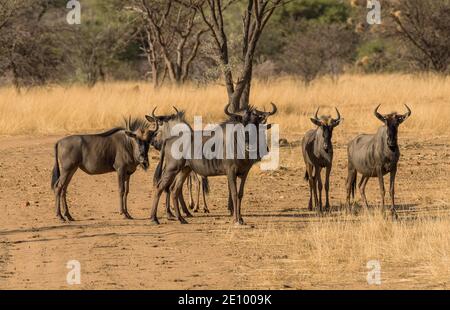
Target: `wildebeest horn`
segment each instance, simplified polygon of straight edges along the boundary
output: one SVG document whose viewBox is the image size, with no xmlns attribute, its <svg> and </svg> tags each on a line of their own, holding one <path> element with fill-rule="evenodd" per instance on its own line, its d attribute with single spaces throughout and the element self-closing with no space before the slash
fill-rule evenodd
<svg viewBox="0 0 450 310">
<path fill-rule="evenodd" d="M 379 113 L 378 110 L 381 105 L 380 103 L 375 109 L 374 111 L 374 115 L 381 121 L 384 122 L 385 120 L 384 116 Z"/>
<path fill-rule="evenodd" d="M 407 110 L 407 113 L 404 114 L 404 119 L 408 118 L 411 114 L 412 113 L 410 108 L 405 104 L 404 104 Z"/>
<path fill-rule="evenodd" d="M 156 112 L 157 107 L 155 107 L 152 112 L 152 116 L 155 120 L 156 119 L 158 118 L 159 117 L 155 115 L 155 110 Z"/>
<path fill-rule="evenodd" d="M 320 107 L 318 107 L 315 113 L 314 117 L 316 120 L 320 120 L 318 118 L 318 114 Z"/>
<path fill-rule="evenodd" d="M 338 109 L 337 108 L 336 106 L 335 108 L 337 115 L 337 119 L 334 120 L 336 121 L 340 121 L 341 120 L 341 116 Z"/>
<path fill-rule="evenodd" d="M 229 109 L 229 108 L 231 104 L 230 103 L 226 105 L 224 109 L 224 113 L 227 115 L 231 117 L 235 117 L 239 115 L 230 112 Z"/>
<path fill-rule="evenodd" d="M 178 109 L 174 106 L 172 106 L 174 110 L 175 110 L 177 114 L 179 113 Z"/>
<path fill-rule="evenodd" d="M 269 116 L 273 115 L 277 112 L 277 108 L 275 104 L 272 102 L 271 101 L 272 109 L 272 110 L 273 111 L 269 112 L 268 113 Z"/>
</svg>

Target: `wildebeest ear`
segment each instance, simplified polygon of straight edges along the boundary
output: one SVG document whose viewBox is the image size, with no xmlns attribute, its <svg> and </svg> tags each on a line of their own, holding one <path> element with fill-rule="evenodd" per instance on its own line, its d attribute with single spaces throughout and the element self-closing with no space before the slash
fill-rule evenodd
<svg viewBox="0 0 450 310">
<path fill-rule="evenodd" d="M 125 131 L 125 134 L 130 137 L 133 138 L 137 138 L 137 135 L 134 133 L 130 131 Z"/>
<path fill-rule="evenodd" d="M 333 127 L 335 127 L 339 125 L 344 119 L 343 118 L 339 118 L 341 119 L 333 120 L 333 124 L 332 122 Z"/>
<path fill-rule="evenodd" d="M 157 119 L 153 118 L 152 116 L 146 115 L 145 114 L 145 119 L 146 117 L 147 121 L 152 122 L 157 122 Z"/>
<path fill-rule="evenodd" d="M 320 121 L 314 118 L 310 118 L 311 122 L 316 125 L 319 126 L 323 125 L 322 124 Z"/>
</svg>

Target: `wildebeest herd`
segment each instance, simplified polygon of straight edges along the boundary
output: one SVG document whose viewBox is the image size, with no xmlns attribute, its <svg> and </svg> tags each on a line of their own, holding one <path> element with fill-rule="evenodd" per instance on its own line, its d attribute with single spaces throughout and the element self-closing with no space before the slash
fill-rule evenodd
<svg viewBox="0 0 450 310">
<path fill-rule="evenodd" d="M 131 176 L 140 165 L 146 171 L 149 166 L 148 152 L 151 146 L 160 152 L 160 158 L 153 179 L 153 200 L 150 219 L 153 223 L 158 224 L 157 209 L 161 194 L 166 193 L 166 215 L 169 220 L 177 220 L 182 223 L 187 223 L 181 213 L 188 217 L 192 216 L 183 197 L 183 185 L 188 184 L 191 210 L 198 211 L 200 188 L 203 192 L 204 211 L 209 213 L 205 197 L 209 189 L 207 178 L 211 176 L 226 176 L 228 181 L 228 208 L 235 224 L 244 224 L 241 214 L 241 204 L 244 192 L 245 182 L 252 166 L 263 158 L 270 151 L 251 144 L 260 143 L 259 135 L 265 135 L 272 125 L 267 123 L 269 117 L 277 113 L 277 107 L 272 102 L 272 112 L 261 111 L 251 106 L 240 112 L 230 112 L 230 104 L 223 109 L 227 119 L 217 126 L 225 132 L 230 129 L 228 125 L 252 125 L 263 129 L 257 131 L 258 139 L 253 140 L 245 136 L 244 158 L 240 158 L 235 152 L 233 158 L 220 156 L 199 158 L 192 156 L 196 148 L 189 148 L 190 156 L 174 156 L 172 149 L 179 136 L 173 136 L 173 128 L 180 124 L 185 125 L 191 140 L 197 134 L 186 121 L 184 111 L 175 110 L 174 114 L 159 116 L 155 114 L 155 109 L 143 119 L 127 119 L 123 127 L 117 127 L 101 133 L 85 135 L 72 135 L 59 140 L 55 145 L 55 162 L 52 175 L 51 186 L 55 194 L 56 216 L 64 221 L 73 221 L 66 199 L 67 188 L 75 172 L 78 168 L 91 175 L 117 171 L 120 202 L 120 212 L 126 219 L 131 219 L 127 206 L 127 198 Z M 383 178 L 385 174 L 390 173 L 391 215 L 396 218 L 394 194 L 394 186 L 398 160 L 400 155 L 397 140 L 398 128 L 412 113 L 407 105 L 405 114 L 392 113 L 383 115 L 378 112 L 379 106 L 375 109 L 374 114 L 383 124 L 374 135 L 360 134 L 348 143 L 347 210 L 352 211 L 350 197 L 354 195 L 358 172 L 362 176 L 358 186 L 365 206 L 368 206 L 365 194 L 365 188 L 370 177 L 377 177 L 379 181 L 382 207 L 384 212 L 385 205 L 384 200 L 385 192 Z M 305 179 L 309 182 L 310 196 L 308 207 L 311 211 L 314 206 L 319 213 L 330 210 L 329 188 L 333 157 L 332 135 L 333 129 L 341 123 L 342 118 L 336 107 L 337 118 L 324 115 L 318 116 L 319 108 L 311 119 L 316 128 L 307 132 L 302 141 L 302 152 L 306 168 Z M 233 133 L 222 138 L 223 149 L 230 145 L 238 145 L 238 137 Z M 322 186 L 321 171 L 325 167 L 325 206 L 322 205 Z M 193 201 L 192 184 L 198 184 L 197 202 Z M 206 135 L 201 134 L 201 149 L 207 142 Z M 256 157 L 248 156 L 251 150 L 256 150 Z M 171 210 L 172 204 L 175 216 Z"/>
</svg>

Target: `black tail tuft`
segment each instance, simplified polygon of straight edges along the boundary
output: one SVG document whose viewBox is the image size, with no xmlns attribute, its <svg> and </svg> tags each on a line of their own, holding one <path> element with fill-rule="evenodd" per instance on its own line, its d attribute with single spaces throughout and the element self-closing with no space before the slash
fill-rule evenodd
<svg viewBox="0 0 450 310">
<path fill-rule="evenodd" d="M 352 199 L 354 199 L 355 195 L 356 185 L 357 179 L 357 175 L 355 172 L 351 186 L 351 191 Z"/>
<path fill-rule="evenodd" d="M 164 159 L 165 151 L 164 153 L 165 148 L 165 144 L 164 142 L 161 149 L 160 158 L 154 174 L 153 182 L 155 186 L 160 180 L 162 175 L 162 174 Z"/>
<path fill-rule="evenodd" d="M 210 190 L 208 178 L 206 177 L 202 177 L 202 189 L 205 194 L 209 194 Z"/>
<path fill-rule="evenodd" d="M 52 190 L 54 190 L 57 182 L 58 182 L 60 176 L 60 172 L 58 158 L 58 144 L 56 143 L 54 148 L 55 152 L 55 163 L 53 168 L 51 182 L 51 186 Z"/>
</svg>

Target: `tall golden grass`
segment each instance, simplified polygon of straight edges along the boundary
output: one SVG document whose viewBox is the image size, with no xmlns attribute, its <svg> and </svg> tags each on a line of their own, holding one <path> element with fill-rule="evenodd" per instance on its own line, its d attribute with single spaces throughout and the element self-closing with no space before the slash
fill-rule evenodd
<svg viewBox="0 0 450 310">
<path fill-rule="evenodd" d="M 35 88 L 19 94 L 11 87 L 0 88 L 0 134 L 11 135 L 57 134 L 98 130 L 117 125 L 125 115 L 141 116 L 158 106 L 158 113 L 170 112 L 172 104 L 186 110 L 188 118 L 191 122 L 194 114 L 204 116 L 204 122 L 215 122 L 223 119 L 223 108 L 227 100 L 224 87 L 217 84 L 199 87 L 192 85 L 177 87 L 166 86 L 155 91 L 150 84 L 142 82 L 113 82 L 97 85 L 91 89 L 84 86 L 76 85 L 66 87 L 54 86 Z M 414 130 L 418 132 L 448 132 L 448 122 L 450 118 L 450 78 L 434 76 L 392 75 L 344 75 L 337 84 L 327 79 L 322 79 L 307 87 L 294 78 L 284 78 L 268 81 L 254 81 L 251 96 L 251 103 L 260 107 L 268 107 L 271 100 L 279 106 L 279 112 L 273 120 L 281 125 L 282 133 L 302 131 L 311 127 L 308 118 L 318 106 L 322 106 L 322 113 L 333 114 L 333 107 L 337 106 L 346 120 L 343 127 L 348 131 L 373 130 L 379 125 L 372 112 L 375 105 L 382 103 L 381 112 L 404 111 L 403 104 L 407 103 L 413 109 L 413 118 L 403 126 L 403 130 Z"/>
<path fill-rule="evenodd" d="M 250 276 L 257 287 L 278 288 L 287 287 L 300 289 L 305 288 L 377 288 L 377 285 L 370 286 L 367 281 L 367 274 L 371 269 L 366 267 L 369 261 L 376 260 L 381 264 L 381 284 L 378 288 L 435 288 L 446 289 L 450 288 L 450 238 L 448 237 L 450 218 L 444 213 L 434 217 L 428 216 L 421 216 L 400 221 L 386 221 L 379 211 L 365 213 L 357 217 L 348 215 L 321 218 L 316 221 L 304 222 L 302 227 L 276 227 L 272 225 L 255 229 L 244 237 L 239 231 L 230 230 L 225 241 L 247 246 L 246 255 L 252 253 L 250 257 L 245 257 L 246 264 L 254 266 Z"/>
</svg>

